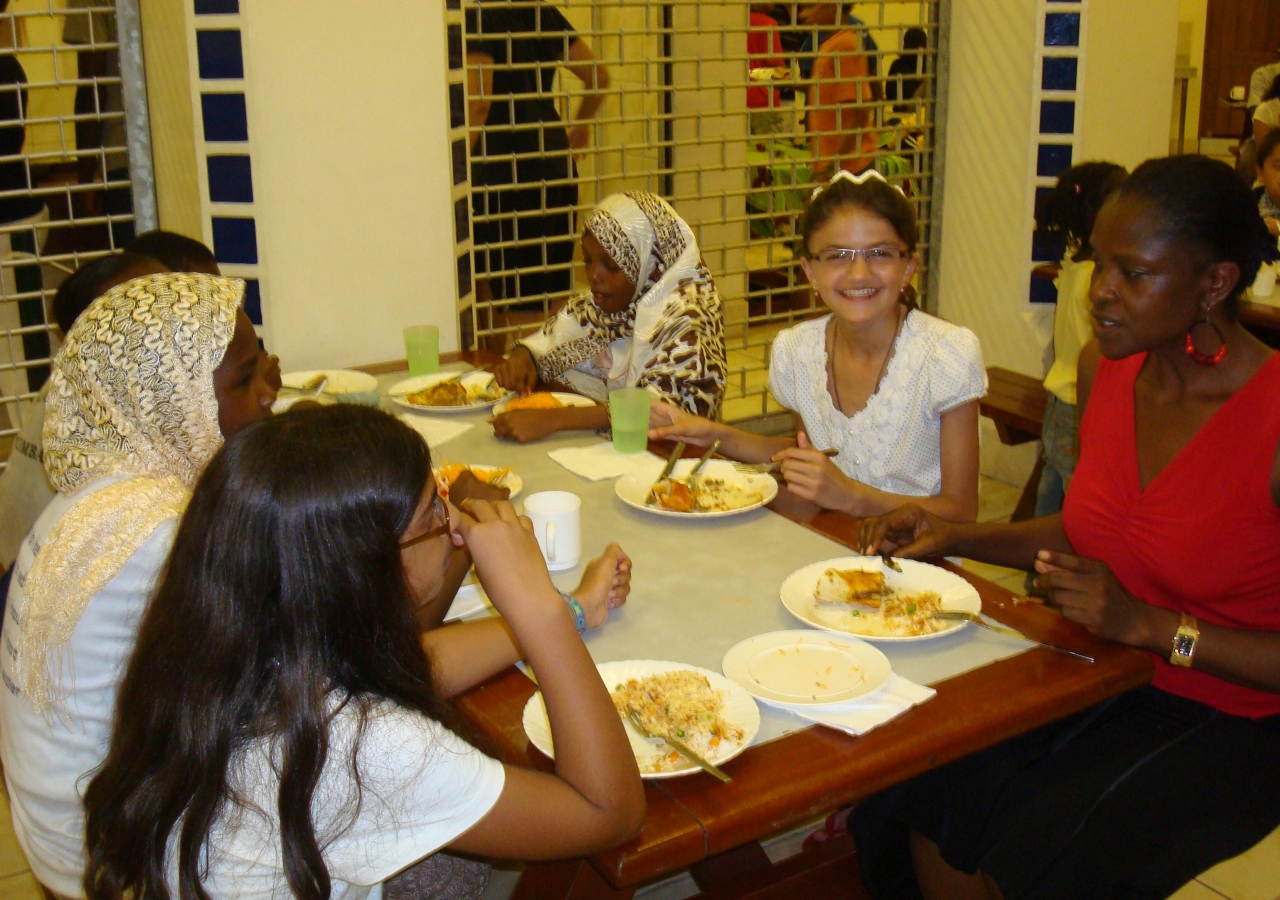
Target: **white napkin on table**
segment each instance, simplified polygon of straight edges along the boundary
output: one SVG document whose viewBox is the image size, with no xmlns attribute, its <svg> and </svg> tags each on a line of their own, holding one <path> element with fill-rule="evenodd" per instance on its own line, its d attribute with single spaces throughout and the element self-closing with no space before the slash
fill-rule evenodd
<svg viewBox="0 0 1280 900">
<path fill-rule="evenodd" d="M 635 474 L 653 468 L 654 464 L 661 468 L 663 460 L 651 453 L 623 454 L 615 450 L 611 442 L 602 442 L 584 447 L 559 448 L 548 452 L 549 457 L 573 473 L 594 482 L 629 474 Z"/>
<path fill-rule="evenodd" d="M 935 689 L 917 684 L 895 673 L 891 675 L 884 688 L 871 695 L 847 702 L 817 706 L 807 705 L 772 704 L 793 713 L 802 718 L 859 736 L 891 720 L 914 706 L 927 701 L 937 694 Z"/>
<path fill-rule="evenodd" d="M 416 431 L 427 441 L 428 447 L 432 450 L 464 433 L 474 426 L 470 423 L 440 419 L 411 414 L 402 414 L 398 418 Z"/>
</svg>

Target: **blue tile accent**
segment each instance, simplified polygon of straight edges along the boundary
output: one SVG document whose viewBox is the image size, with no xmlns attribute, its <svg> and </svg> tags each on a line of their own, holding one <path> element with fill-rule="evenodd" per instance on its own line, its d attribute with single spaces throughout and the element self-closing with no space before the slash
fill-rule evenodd
<svg viewBox="0 0 1280 900">
<path fill-rule="evenodd" d="M 209 198 L 211 202 L 253 203 L 253 196 L 250 157 L 246 155 L 208 155 L 207 160 Z"/>
<path fill-rule="evenodd" d="M 470 253 L 464 253 L 458 257 L 457 264 L 458 296 L 463 297 L 472 291 L 472 271 Z"/>
<path fill-rule="evenodd" d="M 464 60 L 462 26 L 457 24 L 447 25 L 447 46 L 448 66 L 450 70 L 459 70 L 463 68 L 463 58 Z"/>
<path fill-rule="evenodd" d="M 461 243 L 470 237 L 470 227 L 469 216 L 470 212 L 466 198 L 459 198 L 455 203 L 454 207 L 455 219 L 455 243 Z"/>
<path fill-rule="evenodd" d="M 1043 57 L 1041 86 L 1043 90 L 1068 91 L 1074 91 L 1077 87 L 1078 61 L 1077 57 Z"/>
<path fill-rule="evenodd" d="M 1052 281 L 1037 277 L 1033 275 L 1030 277 L 1029 298 L 1030 303 L 1057 303 L 1057 289 Z"/>
<path fill-rule="evenodd" d="M 201 93 L 201 102 L 204 140 L 214 142 L 242 142 L 248 140 L 245 94 L 239 93 Z"/>
<path fill-rule="evenodd" d="M 256 241 L 256 224 L 254 218 L 244 217 L 227 217 L 213 216 L 211 220 L 215 257 L 219 263 L 254 265 L 258 264 L 258 251 Z"/>
<path fill-rule="evenodd" d="M 196 30 L 199 78 L 204 79 L 242 79 L 244 75 L 243 59 L 240 30 L 235 29 L 218 29 L 214 30 Z"/>
<path fill-rule="evenodd" d="M 1042 177 L 1056 177 L 1071 166 L 1072 160 L 1072 145 L 1040 144 L 1038 148 L 1036 175 Z"/>
<path fill-rule="evenodd" d="M 259 280 L 255 278 L 246 278 L 245 283 L 245 289 L 243 301 L 243 306 L 252 323 L 259 326 L 263 324 L 260 285 Z"/>
<path fill-rule="evenodd" d="M 448 90 L 450 117 L 450 128 L 464 127 L 465 123 L 466 102 L 465 97 L 465 89 L 463 85 L 458 83 L 448 85 Z"/>
<path fill-rule="evenodd" d="M 194 11 L 196 15 L 233 15 L 239 12 L 239 0 L 194 0 Z"/>
<path fill-rule="evenodd" d="M 453 185 L 463 184 L 467 179 L 468 142 L 462 138 L 452 142 L 452 155 Z"/>
<path fill-rule="evenodd" d="M 1072 134 L 1074 130 L 1075 103 L 1071 101 L 1052 101 L 1042 100 L 1040 107 L 1040 133 L 1045 134 Z"/>
<path fill-rule="evenodd" d="M 1045 17 L 1044 46 L 1079 46 L 1080 30 L 1080 13 L 1047 13 Z"/>
</svg>

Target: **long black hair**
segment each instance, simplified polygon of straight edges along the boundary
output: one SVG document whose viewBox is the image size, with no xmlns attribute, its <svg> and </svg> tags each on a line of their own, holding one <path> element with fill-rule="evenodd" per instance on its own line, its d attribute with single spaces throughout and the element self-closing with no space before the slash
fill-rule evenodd
<svg viewBox="0 0 1280 900">
<path fill-rule="evenodd" d="M 1042 235 L 1060 239 L 1073 251 L 1073 260 L 1078 261 L 1090 258 L 1092 254 L 1089 238 L 1097 214 L 1106 199 L 1125 179 L 1127 172 L 1122 166 L 1110 162 L 1092 161 L 1075 165 L 1061 175 L 1053 189 L 1040 197 L 1037 203 L 1035 217 L 1037 229 Z"/>
<path fill-rule="evenodd" d="M 825 225 L 838 210 L 850 206 L 861 207 L 888 221 L 905 245 L 909 254 L 914 254 L 918 243 L 919 233 L 914 205 L 899 189 L 879 178 L 871 177 L 860 183 L 841 177 L 829 182 L 806 206 L 800 222 L 801 252 L 804 257 L 813 258 L 810 243 L 813 233 Z M 916 294 L 913 286 L 907 284 L 900 300 L 911 309 L 916 308 Z"/>
<path fill-rule="evenodd" d="M 1143 200 L 1156 210 L 1161 233 L 1202 251 L 1210 262 L 1231 261 L 1239 267 L 1240 277 L 1224 306 L 1225 312 L 1234 316 L 1240 294 L 1253 282 L 1262 263 L 1280 259 L 1276 238 L 1271 236 L 1259 214 L 1253 194 L 1229 165 L 1200 155 L 1184 155 L 1148 160 L 1137 167 L 1118 189 L 1116 199 L 1130 197 Z"/>
<path fill-rule="evenodd" d="M 400 558 L 399 538 L 412 520 L 431 470 L 427 446 L 417 434 L 387 414 L 360 406 L 340 405 L 285 414 L 247 427 L 228 440 L 200 478 L 178 530 L 166 570 L 140 625 L 137 643 L 120 688 L 108 756 L 86 790 L 87 897 L 168 900 L 166 849 L 173 835 L 181 898 L 209 900 L 200 878 L 210 830 L 226 804 L 238 802 L 227 775 L 233 756 L 254 741 L 269 740 L 280 752 L 278 805 L 284 872 L 295 897 L 306 900 L 329 897 L 330 881 L 311 816 L 312 797 L 326 762 L 333 705 L 355 704 L 362 730 L 372 704 L 381 698 L 447 723 L 452 718 L 434 691 L 430 664 L 417 638 L 412 596 Z"/>
</svg>

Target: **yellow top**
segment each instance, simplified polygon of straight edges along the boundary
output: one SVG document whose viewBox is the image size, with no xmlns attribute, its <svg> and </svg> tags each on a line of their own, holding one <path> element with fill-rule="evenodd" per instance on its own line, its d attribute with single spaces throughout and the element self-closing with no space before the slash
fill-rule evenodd
<svg viewBox="0 0 1280 900">
<path fill-rule="evenodd" d="M 1055 280 L 1058 296 L 1054 322 L 1054 346 L 1055 360 L 1044 382 L 1044 388 L 1063 402 L 1073 406 L 1076 402 L 1077 360 L 1082 347 L 1093 339 L 1090 312 L 1089 289 L 1094 263 L 1090 260 L 1075 262 L 1068 256 L 1063 259 L 1060 275 Z"/>
</svg>

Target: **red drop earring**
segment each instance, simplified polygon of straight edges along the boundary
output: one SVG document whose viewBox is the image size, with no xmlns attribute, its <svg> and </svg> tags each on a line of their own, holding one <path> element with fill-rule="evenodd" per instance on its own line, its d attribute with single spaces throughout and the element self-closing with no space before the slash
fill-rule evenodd
<svg viewBox="0 0 1280 900">
<path fill-rule="evenodd" d="M 1209 321 L 1206 316 L 1193 324 L 1186 334 L 1185 339 L 1185 352 L 1195 362 L 1204 366 L 1216 366 L 1224 359 L 1226 351 L 1226 337 L 1217 325 Z M 1206 325 L 1215 331 L 1221 346 L 1212 354 L 1203 353 L 1196 348 L 1193 335 L 1196 326 Z"/>
</svg>

